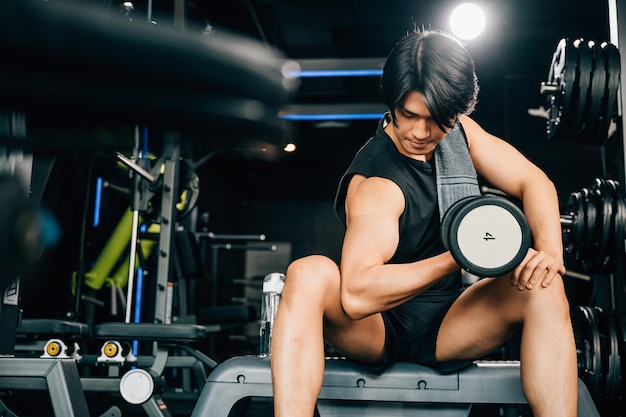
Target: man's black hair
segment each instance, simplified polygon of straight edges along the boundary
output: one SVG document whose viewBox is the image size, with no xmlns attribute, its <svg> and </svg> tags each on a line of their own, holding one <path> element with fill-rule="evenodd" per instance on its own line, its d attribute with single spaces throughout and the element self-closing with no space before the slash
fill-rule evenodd
<svg viewBox="0 0 626 417">
<path fill-rule="evenodd" d="M 422 93 L 427 107 L 436 123 L 444 130 L 451 128 L 459 115 L 472 113 L 476 104 L 479 89 L 473 60 L 464 45 L 452 36 L 442 32 L 433 30 L 415 30 L 409 33 L 394 46 L 386 60 L 380 82 L 384 102 L 390 108 L 392 119 L 395 125 L 395 109 L 403 104 L 408 94 L 414 90 Z"/>
</svg>

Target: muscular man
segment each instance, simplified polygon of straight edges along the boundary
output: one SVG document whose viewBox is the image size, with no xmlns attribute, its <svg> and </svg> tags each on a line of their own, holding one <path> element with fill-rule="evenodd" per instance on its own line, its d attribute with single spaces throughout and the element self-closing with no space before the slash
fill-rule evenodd
<svg viewBox="0 0 626 417">
<path fill-rule="evenodd" d="M 576 416 L 577 399 L 577 361 L 569 308 L 562 277 L 565 273 L 558 196 L 551 179 L 506 142 L 486 132 L 469 116 L 477 101 L 478 85 L 472 60 L 464 46 L 455 39 L 437 31 L 413 31 L 397 43 L 386 60 L 381 81 L 382 94 L 389 111 L 381 121 L 373 138 L 359 151 L 340 183 L 335 208 L 346 229 L 340 266 L 324 256 L 310 256 L 294 261 L 289 267 L 273 334 L 271 361 L 276 417 L 312 417 L 323 379 L 325 342 L 346 357 L 382 370 L 398 360 L 417 363 L 452 372 L 491 351 L 521 330 L 521 373 L 524 392 L 536 417 Z M 506 276 L 483 279 L 463 289 L 460 269 L 441 242 L 437 173 L 446 167 L 434 156 L 439 144 L 454 137 L 459 138 L 451 151 L 471 161 L 468 172 L 521 201 L 533 235 L 534 245 L 518 268 Z"/>
</svg>

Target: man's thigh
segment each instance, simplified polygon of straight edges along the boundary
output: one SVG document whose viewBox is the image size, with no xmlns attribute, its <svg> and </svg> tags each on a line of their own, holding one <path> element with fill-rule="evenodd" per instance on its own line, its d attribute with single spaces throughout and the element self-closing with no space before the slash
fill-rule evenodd
<svg viewBox="0 0 626 417">
<path fill-rule="evenodd" d="M 438 361 L 476 359 L 495 349 L 519 330 L 521 322 L 521 311 L 525 297 L 529 296 L 531 292 L 519 291 L 510 284 L 508 277 L 486 278 L 471 285 L 463 293 L 452 305 L 444 317 L 438 334 L 436 348 L 436 357 Z"/>
<path fill-rule="evenodd" d="M 375 364 L 382 362 L 385 344 L 385 328 L 382 315 L 378 313 L 359 320 L 351 320 L 342 310 L 334 315 L 325 317 L 324 324 L 324 337 L 326 342 L 334 349 L 349 358 L 358 361 Z"/>
</svg>

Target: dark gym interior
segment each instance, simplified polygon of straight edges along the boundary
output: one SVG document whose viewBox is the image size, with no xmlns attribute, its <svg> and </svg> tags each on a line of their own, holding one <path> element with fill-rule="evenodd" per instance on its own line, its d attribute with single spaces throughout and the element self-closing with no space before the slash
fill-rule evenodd
<svg viewBox="0 0 626 417">
<path fill-rule="evenodd" d="M 7 30 L 0 33 L 0 46 L 16 48 L 12 59 L 30 63 L 29 70 L 0 69 L 0 139 L 7 159 L 25 136 L 25 154 L 33 155 L 31 194 L 37 198 L 49 244 L 38 259 L 19 276 L 19 314 L 22 322 L 44 319 L 85 324 L 76 334 L 55 335 L 53 331 L 9 329 L 8 356 L 38 358 L 46 341 L 58 338 L 70 347 L 78 344 L 85 363 L 96 359 L 109 330 L 94 335 L 95 325 L 125 321 L 128 271 L 133 237 L 130 227 L 133 207 L 139 207 L 140 221 L 160 223 L 166 193 L 152 176 L 167 175 L 168 160 L 158 159 L 171 151 L 166 140 L 169 126 L 192 127 L 189 141 L 173 151 L 181 155 L 176 184 L 188 200 L 170 225 L 172 252 L 165 257 L 159 235 L 165 228 L 139 230 L 136 280 L 142 279 L 135 304 L 141 302 L 138 322 L 198 324 L 207 328 L 201 337 L 180 336 L 188 346 L 219 364 L 233 357 L 258 354 L 263 279 L 268 273 L 285 272 L 291 261 L 310 254 L 323 254 L 339 262 L 344 229 L 332 210 L 337 183 L 358 149 L 374 134 L 378 119 L 343 116 L 384 112 L 376 75 L 362 76 L 346 75 L 303 78 L 275 94 L 280 109 L 255 137 L 254 125 L 241 135 L 236 119 L 221 129 L 221 113 L 216 110 L 212 121 L 202 120 L 204 108 L 188 120 L 176 113 L 144 117 L 133 90 L 141 88 L 149 109 L 170 90 L 164 73 L 174 64 L 165 57 L 149 55 L 160 47 L 158 35 L 144 50 L 139 42 L 126 50 L 123 30 L 143 35 L 145 29 L 209 37 L 223 35 L 252 41 L 254 51 L 266 48 L 282 60 L 297 62 L 302 69 L 340 70 L 355 69 L 379 70 L 389 50 L 408 31 L 426 26 L 448 31 L 448 16 L 457 0 L 133 0 L 47 0 L 59 9 L 32 23 L 43 27 L 20 40 L 10 39 L 9 15 L 22 6 L 19 1 L 1 9 Z M 597 178 L 622 188 L 626 184 L 620 89 L 612 122 L 600 140 L 547 138 L 547 96 L 539 88 L 548 78 L 556 48 L 562 39 L 617 43 L 626 27 L 626 2 L 607 0 L 485 0 L 477 2 L 487 13 L 486 31 L 466 44 L 475 61 L 480 88 L 478 105 L 472 116 L 488 131 L 508 141 L 547 173 L 557 186 L 563 216 L 572 219 L 572 193 L 593 190 L 599 208 L 609 197 L 598 191 Z M 566 289 L 575 320 L 580 373 L 603 417 L 626 416 L 626 288 L 623 247 L 626 229 L 626 204 L 621 220 L 584 217 L 587 229 L 611 227 L 603 258 L 610 257 L 610 267 L 596 267 L 576 245 L 581 242 L 568 234 Z M 131 122 L 137 110 L 140 122 L 101 126 L 97 116 L 70 105 L 53 103 L 54 88 L 46 89 L 43 77 L 29 85 L 49 92 L 44 101 L 36 92 L 20 96 L 12 88 L 12 77 L 22 79 L 48 69 L 70 85 L 105 80 L 95 98 L 115 90 L 118 98 L 102 105 L 102 112 Z M 0 415 L 38 416 L 52 414 L 48 391 L 28 385 L 21 377 L 2 375 L 0 386 Z M 188 373 L 167 368 L 155 380 L 165 403 L 173 416 L 191 415 L 203 386 L 194 386 Z M 98 381 L 85 390 L 90 415 L 102 415 L 115 404 L 123 415 L 167 416 L 166 412 L 126 403 L 107 384 L 106 393 L 98 392 Z M 81 22 L 84 10 L 112 18 L 116 49 L 101 52 L 114 62 L 110 68 L 90 69 L 100 53 L 88 47 L 96 21 Z M 70 60 L 52 58 L 22 48 L 30 42 L 53 43 L 57 33 L 44 31 L 48 26 L 87 35 Z M 507 407 L 475 404 L 470 415 L 530 415 L 526 406 Z M 118 378 L 125 368 L 103 364 L 78 368 L 81 377 Z M 271 416 L 271 400 L 252 400 L 230 415 Z M 492 360 L 514 361 L 519 359 L 515 340 L 493 353 Z M 273 96 L 259 84 L 243 79 L 227 81 L 241 86 L 253 97 Z M 15 327 L 15 308 L 2 307 L 0 319 L 2 329 Z M 172 288 L 164 288 L 158 272 L 164 257 L 168 258 Z M 246 44 L 223 42 L 224 54 L 246 56 Z M 26 134 L 17 133 L 13 112 L 26 108 Z M 189 80 L 201 79 L 204 64 L 188 59 Z M 155 348 L 149 337 L 139 337 L 137 355 Z M 150 173 L 143 177 L 135 164 L 138 149 Z M 171 71 L 176 86 L 184 84 L 185 72 Z M 123 79 L 125 67 L 132 81 L 114 86 L 109 80 Z M 287 117 L 313 114 L 328 116 L 300 121 Z M 294 153 L 282 150 L 288 142 L 296 145 Z M 96 29 L 106 39 L 108 25 Z M 133 56 L 146 65 L 133 67 Z M 168 313 L 155 312 L 166 302 Z M 82 129 L 94 119 L 96 129 Z M 17 262 L 9 255 L 1 255 L 8 263 Z M 38 136 L 32 145 L 29 141 L 31 132 Z M 250 111 L 241 104 L 236 111 Z"/>
</svg>

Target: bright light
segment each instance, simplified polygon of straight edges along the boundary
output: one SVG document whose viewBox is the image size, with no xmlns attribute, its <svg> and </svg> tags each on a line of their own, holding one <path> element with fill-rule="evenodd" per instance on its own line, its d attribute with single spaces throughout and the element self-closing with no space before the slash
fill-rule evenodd
<svg viewBox="0 0 626 417">
<path fill-rule="evenodd" d="M 459 38 L 463 40 L 469 40 L 477 37 L 485 29 L 485 15 L 481 8 L 474 4 L 470 3 L 465 3 L 456 7 L 453 11 L 450 17 L 450 26 L 453 33 Z"/>
<path fill-rule="evenodd" d="M 296 149 L 296 145 L 293 143 L 287 143 L 286 145 L 285 143 L 284 149 L 283 147 L 284 152 L 290 153 L 295 151 Z"/>
</svg>

